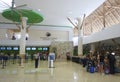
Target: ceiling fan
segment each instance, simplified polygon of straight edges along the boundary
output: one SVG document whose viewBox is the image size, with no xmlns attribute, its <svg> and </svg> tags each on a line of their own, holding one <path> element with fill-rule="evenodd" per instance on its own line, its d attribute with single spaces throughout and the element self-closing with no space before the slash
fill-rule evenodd
<svg viewBox="0 0 120 82">
<path fill-rule="evenodd" d="M 35 23 L 39 23 L 43 21 L 43 16 L 42 15 L 37 13 L 38 12 L 35 12 L 31 9 L 25 9 L 21 7 L 27 6 L 27 4 L 19 5 L 20 6 L 15 6 L 15 0 L 12 0 L 11 5 L 10 7 L 9 5 L 9 9 L 5 9 L 2 13 L 2 16 L 9 20 L 13 21 L 14 22 L 20 23 L 22 21 L 21 18 L 23 17 L 27 17 L 28 18 L 27 23 L 33 23 L 31 24 Z M 3 1 L 6 5 L 8 3 L 6 3 Z"/>
<path fill-rule="evenodd" d="M 27 6 L 27 4 L 20 5 L 15 7 L 15 0 L 12 0 L 12 4 L 11 9 L 22 7 Z"/>
<path fill-rule="evenodd" d="M 17 27 L 21 27 L 18 25 L 18 23 L 15 22 L 20 22 L 21 20 L 20 18 L 22 17 L 22 16 L 18 10 L 21 10 L 19 8 L 21 8 L 28 5 L 27 4 L 23 4 L 23 5 L 15 6 L 15 0 L 11 0 L 11 4 L 5 1 L 1 0 L 0 1 L 3 5 L 8 7 L 8 9 L 5 8 L 2 12 L 2 16 L 5 17 L 6 19 L 8 19 L 14 22 L 13 22 Z M 20 14 L 18 16 L 20 17 L 17 21 L 15 20 L 16 18 L 14 15 L 16 15 L 14 13 Z M 7 12 L 6 12 L 7 11 Z M 20 19 L 20 20 L 19 19 Z M 18 20 L 19 20 L 19 21 Z"/>
<path fill-rule="evenodd" d="M 19 6 L 15 6 L 15 0 L 12 0 L 11 5 L 11 6 L 6 3 L 7 2 L 1 1 L 3 2 L 9 6 L 9 8 L 4 10 L 3 11 L 2 15 L 4 15 L 2 16 L 8 19 L 13 21 L 14 22 L 20 22 L 21 20 L 20 19 L 16 20 L 16 17 L 20 17 L 21 19 L 22 15 L 21 12 L 25 12 L 21 10 L 23 9 L 19 9 L 25 6 L 27 6 L 27 4 L 24 4 Z M 15 16 L 17 13 L 18 15 L 15 17 Z M 6 13 L 4 13 L 5 11 Z M 7 11 L 8 12 L 6 12 L 6 11 Z M 8 15 L 8 13 L 9 13 L 9 14 Z M 16 14 L 15 15 L 15 13 L 16 13 Z"/>
<path fill-rule="evenodd" d="M 26 28 L 26 30 L 27 34 L 29 30 L 27 29 L 31 28 L 29 27 L 35 23 L 39 23 L 43 21 L 43 16 L 40 14 L 39 14 L 36 12 L 30 9 L 21 8 L 28 5 L 26 4 L 24 4 L 19 6 L 15 6 L 15 0 L 12 0 L 11 5 L 11 6 L 7 4 L 7 3 L 2 0 L 2 2 L 8 6 L 9 6 L 9 8 L 4 10 L 3 9 L 2 16 L 9 20 L 13 21 L 13 25 L 14 23 L 18 28 L 19 31 L 22 31 L 20 30 Z M 23 26 L 23 22 L 22 17 L 26 17 L 29 19 L 25 22 L 27 22 L 27 27 L 25 27 Z"/>
<path fill-rule="evenodd" d="M 22 22 L 23 24 L 22 19 L 22 17 L 27 17 L 28 18 L 27 23 L 28 24 L 29 24 L 27 28 L 26 27 L 27 32 L 31 25 L 33 25 L 35 23 L 39 23 L 43 21 L 43 17 L 39 12 L 39 14 L 31 9 L 26 9 L 22 7 L 27 6 L 27 4 L 19 5 L 20 6 L 15 6 L 15 0 L 12 0 L 11 5 L 10 7 L 6 2 L 2 1 L 3 3 L 9 6 L 9 9 L 7 9 L 3 10 L 2 15 L 4 17 L 9 20 L 13 21 L 13 22 L 20 30 L 21 26 L 23 29 L 24 28 Z M 20 23 L 21 25 L 20 27 Z"/>
<path fill-rule="evenodd" d="M 15 11 L 15 10 L 25 6 L 27 6 L 27 4 L 19 5 L 20 6 L 15 6 L 15 0 L 11 0 L 11 5 L 6 2 L 2 0 L 0 0 L 4 5 L 8 6 L 9 9 L 13 11 L 11 12 Z M 4 10 L 3 11 L 4 13 Z"/>
</svg>

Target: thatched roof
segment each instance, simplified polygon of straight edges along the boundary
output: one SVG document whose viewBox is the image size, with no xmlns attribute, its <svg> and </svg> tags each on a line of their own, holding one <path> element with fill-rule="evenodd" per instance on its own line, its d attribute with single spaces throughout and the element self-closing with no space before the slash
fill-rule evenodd
<svg viewBox="0 0 120 82">
<path fill-rule="evenodd" d="M 98 32 L 104 29 L 104 28 L 108 28 L 112 26 L 112 25 L 119 24 L 120 22 L 120 0 L 106 0 L 102 5 L 98 7 L 95 11 L 88 16 L 86 18 L 83 28 L 84 35 L 89 35 L 93 33 Z"/>
</svg>

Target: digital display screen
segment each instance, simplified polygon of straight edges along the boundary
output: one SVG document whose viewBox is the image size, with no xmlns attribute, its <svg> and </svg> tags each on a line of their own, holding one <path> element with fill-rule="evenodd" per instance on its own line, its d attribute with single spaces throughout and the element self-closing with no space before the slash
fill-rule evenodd
<svg viewBox="0 0 120 82">
<path fill-rule="evenodd" d="M 36 48 L 34 47 L 32 47 L 32 50 L 36 50 Z"/>
<path fill-rule="evenodd" d="M 13 47 L 13 50 L 18 50 L 18 47 Z"/>
<path fill-rule="evenodd" d="M 29 47 L 27 47 L 26 50 L 31 50 L 31 48 Z"/>
<path fill-rule="evenodd" d="M 38 48 L 38 50 L 42 50 L 42 48 Z"/>
<path fill-rule="evenodd" d="M 48 50 L 48 48 L 43 48 L 43 50 Z"/>
<path fill-rule="evenodd" d="M 0 49 L 3 50 L 7 49 L 5 47 L 1 47 Z"/>
<path fill-rule="evenodd" d="M 7 47 L 7 50 L 12 50 L 12 47 Z"/>
</svg>

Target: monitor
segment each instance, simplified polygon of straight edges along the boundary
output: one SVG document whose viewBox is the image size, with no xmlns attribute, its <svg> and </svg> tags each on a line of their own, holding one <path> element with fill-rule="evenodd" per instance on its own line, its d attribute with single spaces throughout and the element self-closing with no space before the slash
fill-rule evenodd
<svg viewBox="0 0 120 82">
<path fill-rule="evenodd" d="M 48 48 L 43 48 L 43 50 L 48 50 Z"/>
<path fill-rule="evenodd" d="M 31 50 L 31 48 L 29 47 L 27 47 L 26 50 Z"/>
<path fill-rule="evenodd" d="M 7 47 L 7 50 L 12 50 L 12 47 Z"/>
<path fill-rule="evenodd" d="M 36 47 L 32 47 L 32 50 L 36 50 Z"/>
<path fill-rule="evenodd" d="M 6 48 L 2 46 L 0 49 L 1 50 L 6 50 Z"/>
<path fill-rule="evenodd" d="M 38 50 L 42 50 L 41 46 L 40 48 L 39 46 Z"/>
<path fill-rule="evenodd" d="M 18 50 L 18 47 L 13 47 L 13 50 Z"/>
</svg>

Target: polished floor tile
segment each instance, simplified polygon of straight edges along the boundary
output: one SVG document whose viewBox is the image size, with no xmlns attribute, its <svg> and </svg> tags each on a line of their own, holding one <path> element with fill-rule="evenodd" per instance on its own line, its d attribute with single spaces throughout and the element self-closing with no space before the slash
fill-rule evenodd
<svg viewBox="0 0 120 82">
<path fill-rule="evenodd" d="M 46 61 L 40 61 L 39 66 L 39 68 L 37 69 L 34 68 L 34 60 L 33 62 L 29 61 L 29 62 L 24 64 L 24 68 L 21 67 L 17 64 L 11 64 L 7 65 L 5 69 L 0 69 L 0 82 L 120 82 L 120 75 L 119 73 L 114 75 L 105 75 L 98 73 L 90 73 L 86 72 L 86 69 L 84 68 L 79 64 L 74 63 L 70 61 L 67 62 L 67 61 L 62 62 L 58 61 L 54 62 L 54 64 L 55 68 L 48 68 L 48 62 Z"/>
</svg>

